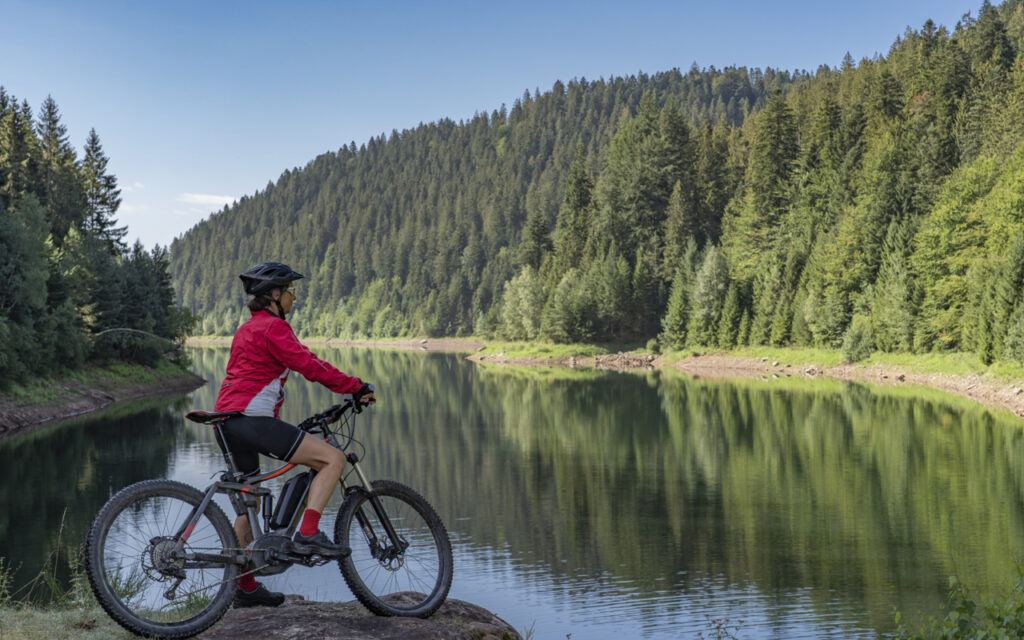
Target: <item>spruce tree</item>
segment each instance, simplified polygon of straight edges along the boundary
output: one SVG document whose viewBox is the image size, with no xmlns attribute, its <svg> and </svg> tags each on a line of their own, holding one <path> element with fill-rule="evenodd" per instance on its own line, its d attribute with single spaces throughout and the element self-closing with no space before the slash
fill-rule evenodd
<svg viewBox="0 0 1024 640">
<path fill-rule="evenodd" d="M 40 178 L 42 183 L 42 196 L 51 227 L 51 234 L 57 247 L 61 244 L 69 229 L 83 219 L 85 206 L 83 189 L 78 177 L 79 171 L 75 152 L 68 139 L 66 126 L 61 123 L 59 110 L 52 97 L 48 96 L 41 109 L 37 126 L 40 140 L 41 158 Z"/>
<path fill-rule="evenodd" d="M 103 150 L 95 129 L 91 129 L 85 146 L 81 170 L 85 189 L 86 215 L 83 225 L 83 229 L 101 239 L 107 246 L 108 251 L 114 256 L 128 249 L 123 239 L 127 232 L 127 226 L 116 226 L 115 215 L 121 203 L 120 190 L 117 185 L 116 176 L 107 172 L 108 159 Z"/>
</svg>

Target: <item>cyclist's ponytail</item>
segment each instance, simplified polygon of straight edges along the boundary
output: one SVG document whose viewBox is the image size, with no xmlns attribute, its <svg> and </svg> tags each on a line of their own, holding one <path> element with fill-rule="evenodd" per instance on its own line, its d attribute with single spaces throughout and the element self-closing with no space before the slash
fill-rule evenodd
<svg viewBox="0 0 1024 640">
<path fill-rule="evenodd" d="M 250 299 L 247 305 L 250 311 L 254 312 L 266 310 L 270 305 L 273 300 L 267 292 L 266 294 L 257 295 Z"/>
</svg>

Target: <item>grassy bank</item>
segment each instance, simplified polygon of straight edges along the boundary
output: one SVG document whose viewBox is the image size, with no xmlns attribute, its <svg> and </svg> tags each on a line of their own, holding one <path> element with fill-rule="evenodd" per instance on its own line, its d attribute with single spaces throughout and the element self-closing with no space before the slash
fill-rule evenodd
<svg viewBox="0 0 1024 640">
<path fill-rule="evenodd" d="M 70 418 L 106 408 L 119 401 L 161 395 L 188 393 L 204 382 L 182 365 L 164 360 L 152 367 L 123 362 L 92 364 L 80 370 L 71 371 L 58 377 L 38 378 L 13 385 L 0 394 L 0 438 L 18 435 L 41 424 Z"/>
<path fill-rule="evenodd" d="M 116 389 L 138 384 L 153 384 L 187 377 L 192 375 L 186 367 L 165 359 L 160 361 L 153 367 L 119 361 L 97 364 L 89 364 L 83 369 L 67 372 L 58 377 L 42 377 L 19 383 L 12 384 L 10 388 L 0 393 L 0 403 L 9 403 L 15 406 L 50 403 L 65 397 L 67 388 L 89 388 L 105 390 Z"/>
</svg>

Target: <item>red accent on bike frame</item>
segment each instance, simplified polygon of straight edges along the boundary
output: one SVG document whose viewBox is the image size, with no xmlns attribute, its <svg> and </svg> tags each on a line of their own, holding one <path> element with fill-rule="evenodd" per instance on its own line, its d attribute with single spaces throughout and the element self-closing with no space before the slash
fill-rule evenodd
<svg viewBox="0 0 1024 640">
<path fill-rule="evenodd" d="M 259 483 L 272 478 L 279 476 L 295 467 L 296 465 L 292 463 L 289 463 L 277 470 L 266 475 L 250 480 L 251 483 Z"/>
<path fill-rule="evenodd" d="M 179 541 L 179 544 L 187 541 L 195 527 L 195 523 L 186 528 L 181 537 Z"/>
</svg>

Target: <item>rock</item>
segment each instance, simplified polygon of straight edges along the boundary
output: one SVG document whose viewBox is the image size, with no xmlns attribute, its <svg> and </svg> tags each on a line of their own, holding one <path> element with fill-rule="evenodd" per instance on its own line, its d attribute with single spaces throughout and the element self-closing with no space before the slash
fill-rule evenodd
<svg viewBox="0 0 1024 640">
<path fill-rule="evenodd" d="M 903 382 L 905 379 L 905 375 L 903 374 L 901 374 L 897 376 L 897 380 L 901 382 Z"/>
<path fill-rule="evenodd" d="M 1015 387 L 1013 390 L 1013 395 L 1020 395 L 1024 390 L 1018 387 Z"/>
<path fill-rule="evenodd" d="M 294 638 L 315 638 L 319 640 L 426 640 L 435 638 L 446 640 L 521 640 L 521 635 L 509 624 L 491 612 L 470 603 L 450 598 L 430 619 L 402 617 L 379 617 L 372 614 L 357 602 L 333 603 L 307 601 L 300 596 L 288 595 L 284 604 L 276 608 L 257 607 L 244 609 L 230 609 L 218 623 L 197 638 L 204 640 L 235 640 L 241 638 L 259 638 L 263 640 L 290 640 Z M 401 601 L 406 596 L 401 593 L 392 595 L 388 600 Z"/>
<path fill-rule="evenodd" d="M 773 367 L 777 367 L 779 364 L 779 362 L 777 361 L 773 361 L 772 364 Z"/>
<path fill-rule="evenodd" d="M 760 359 L 762 363 L 763 362 L 764 362 L 768 360 L 768 358 L 767 357 L 763 357 Z"/>
</svg>

